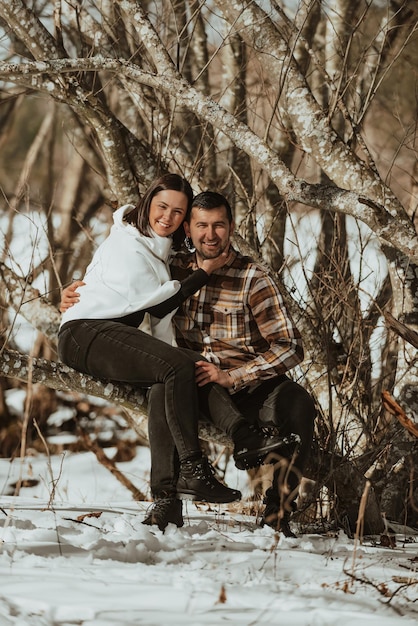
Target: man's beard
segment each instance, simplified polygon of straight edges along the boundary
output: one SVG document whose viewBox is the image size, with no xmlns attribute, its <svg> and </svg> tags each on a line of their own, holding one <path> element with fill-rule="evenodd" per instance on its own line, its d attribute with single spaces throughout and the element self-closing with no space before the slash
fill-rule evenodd
<svg viewBox="0 0 418 626">
<path fill-rule="evenodd" d="M 223 253 L 227 246 L 228 245 L 225 245 L 215 249 L 212 254 L 208 254 L 204 252 L 200 247 L 200 249 L 196 248 L 196 256 L 200 258 L 202 260 L 209 260 L 217 258 Z"/>
</svg>

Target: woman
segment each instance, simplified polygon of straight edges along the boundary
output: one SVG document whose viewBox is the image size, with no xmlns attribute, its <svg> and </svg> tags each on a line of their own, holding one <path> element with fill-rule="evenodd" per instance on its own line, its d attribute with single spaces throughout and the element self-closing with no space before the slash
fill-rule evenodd
<svg viewBox="0 0 418 626">
<path fill-rule="evenodd" d="M 123 206 L 115 212 L 113 225 L 108 237 L 97 250 L 85 273 L 84 284 L 79 289 L 80 300 L 65 312 L 60 326 L 58 347 L 60 359 L 72 368 L 96 377 L 145 387 L 164 382 L 166 418 L 180 458 L 180 473 L 177 485 L 177 496 L 205 501 L 223 503 L 240 499 L 241 493 L 218 482 L 207 458 L 203 457 L 198 438 L 198 417 L 199 413 L 194 360 L 174 346 L 172 315 L 181 302 L 206 283 L 211 272 L 224 263 L 224 258 L 208 262 L 182 283 L 169 279 L 168 260 L 171 249 L 184 239 L 183 220 L 194 195 L 189 183 L 178 175 L 170 174 L 161 177 L 151 185 L 136 208 L 130 205 Z M 147 311 L 150 315 L 152 335 L 138 329 Z"/>
</svg>

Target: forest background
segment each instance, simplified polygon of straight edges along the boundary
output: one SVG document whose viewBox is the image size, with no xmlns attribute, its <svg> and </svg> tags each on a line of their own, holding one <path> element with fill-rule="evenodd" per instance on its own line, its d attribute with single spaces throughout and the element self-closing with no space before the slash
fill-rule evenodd
<svg viewBox="0 0 418 626">
<path fill-rule="evenodd" d="M 416 527 L 418 523 L 418 489 L 416 473 L 418 455 L 417 336 L 418 239 L 416 230 L 418 201 L 417 122 L 418 8 L 415 0 L 331 0 L 269 1 L 233 0 L 94 1 L 0 0 L 0 189 L 1 249 L 0 452 L 3 457 L 25 455 L 28 448 L 54 452 L 49 435 L 64 428 L 77 433 L 77 448 L 89 448 L 139 499 L 147 497 L 118 468 L 118 461 L 133 455 L 138 442 L 146 444 L 146 399 L 138 391 L 92 380 L 57 364 L 56 341 L 61 287 L 82 276 L 95 248 L 108 231 L 115 207 L 137 200 L 142 190 L 160 173 L 175 170 L 190 180 L 196 192 L 209 188 L 228 195 L 237 221 L 236 246 L 260 259 L 278 283 L 304 340 L 306 359 L 292 375 L 313 394 L 318 408 L 314 448 L 299 513 L 308 522 L 337 525 L 354 535 L 362 498 L 362 533 L 381 533 L 389 520 Z M 230 442 L 207 425 L 200 430 L 202 438 L 225 471 Z M 25 393 L 24 411 L 17 416 L 7 398 L 16 389 Z M 21 344 L 23 319 L 36 329 L 29 346 Z M 114 423 L 112 441 L 100 439 L 103 421 Z M 65 404 L 69 421 L 58 424 L 50 417 Z M 25 233 L 25 262 L 18 253 L 19 233 Z M 108 459 L 102 447 L 117 445 L 116 457 Z M 254 498 L 259 492 L 260 475 L 254 481 Z M 136 440 L 123 436 L 134 427 Z M 94 397 L 106 398 L 107 404 L 94 403 Z"/>
</svg>

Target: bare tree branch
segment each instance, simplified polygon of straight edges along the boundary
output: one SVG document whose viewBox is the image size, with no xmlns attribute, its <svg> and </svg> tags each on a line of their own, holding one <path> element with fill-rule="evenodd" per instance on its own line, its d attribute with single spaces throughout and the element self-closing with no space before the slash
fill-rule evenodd
<svg viewBox="0 0 418 626">
<path fill-rule="evenodd" d="M 389 312 L 385 312 L 385 319 L 387 323 L 390 327 L 397 334 L 403 338 L 409 343 L 413 346 L 418 349 L 418 333 L 404 324 L 398 320 Z"/>
<path fill-rule="evenodd" d="M 294 201 L 332 211 L 345 213 L 363 221 L 382 240 L 390 247 L 394 247 L 410 258 L 414 262 L 418 263 L 418 237 L 409 219 L 401 219 L 398 213 L 399 203 L 394 200 L 394 215 L 373 200 L 368 202 L 361 194 L 329 185 L 311 184 L 295 177 L 280 159 L 276 153 L 252 131 L 214 101 L 202 95 L 177 75 L 165 75 L 163 80 L 158 76 L 144 72 L 136 66 L 121 60 L 98 58 L 86 59 L 70 59 L 37 63 L 13 64 L 0 63 L 0 77 L 18 81 L 22 76 L 26 83 L 29 75 L 39 76 L 43 72 L 60 74 L 77 70 L 92 71 L 103 69 L 116 73 L 123 73 L 132 80 L 163 90 L 172 95 L 176 95 L 178 101 L 227 135 L 234 141 L 235 145 L 243 150 L 264 168 L 287 201 Z M 40 83 L 36 86 L 42 90 L 47 90 L 47 85 Z"/>
<path fill-rule="evenodd" d="M 104 158 L 104 163 L 111 192 L 121 202 L 136 202 L 138 198 L 138 192 L 129 162 L 127 150 L 121 124 L 114 118 L 109 110 L 104 108 L 99 98 L 94 95 L 90 88 L 85 89 L 74 75 L 64 82 L 61 75 L 53 77 L 44 77 L 44 84 L 48 84 L 47 90 L 56 100 L 72 107 L 86 124 L 93 127 L 99 139 Z M 0 0 L 0 14 L 6 20 L 8 25 L 26 46 L 30 55 L 39 60 L 47 58 L 63 58 L 67 57 L 66 51 L 60 47 L 52 36 L 33 12 L 29 10 L 21 0 Z"/>
<path fill-rule="evenodd" d="M 84 395 L 89 395 L 103 399 L 111 403 L 126 408 L 133 416 L 134 423 L 137 419 L 142 424 L 147 422 L 147 408 L 146 389 L 136 389 L 127 385 L 112 383 L 108 381 L 100 381 L 89 376 L 78 372 L 61 363 L 56 362 L 41 358 L 33 358 L 15 351 L 4 349 L 0 356 L 0 375 L 5 377 L 27 382 L 30 374 L 32 383 L 39 383 L 53 389 L 64 391 L 70 390 Z M 232 448 L 232 442 L 228 436 L 222 433 L 211 424 L 201 422 L 198 435 L 203 439 L 215 442 Z"/>
</svg>

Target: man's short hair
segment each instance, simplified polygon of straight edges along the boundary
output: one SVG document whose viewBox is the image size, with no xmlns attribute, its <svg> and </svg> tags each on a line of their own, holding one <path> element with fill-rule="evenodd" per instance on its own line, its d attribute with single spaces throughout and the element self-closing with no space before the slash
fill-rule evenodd
<svg viewBox="0 0 418 626">
<path fill-rule="evenodd" d="M 209 210 L 217 208 L 224 206 L 226 210 L 227 216 L 229 223 L 232 223 L 233 219 L 232 209 L 227 199 L 221 194 L 217 192 L 206 191 L 201 193 L 194 197 L 191 208 L 197 208 L 205 210 Z M 187 216 L 186 219 L 187 222 Z"/>
</svg>

